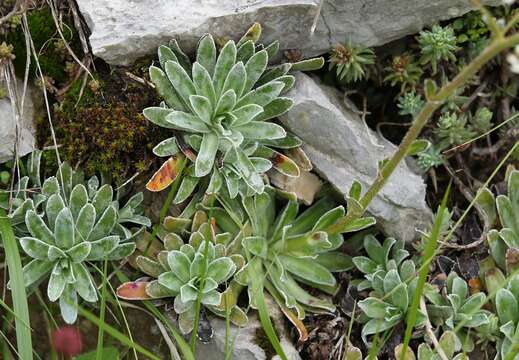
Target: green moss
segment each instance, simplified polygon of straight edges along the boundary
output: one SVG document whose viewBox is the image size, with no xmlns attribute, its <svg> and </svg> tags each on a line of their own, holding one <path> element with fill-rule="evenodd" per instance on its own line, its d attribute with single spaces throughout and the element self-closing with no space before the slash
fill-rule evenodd
<svg viewBox="0 0 519 360">
<path fill-rule="evenodd" d="M 87 174 L 103 173 L 117 181 L 121 181 L 137 172 L 143 172 L 156 158 L 151 151 L 154 145 L 165 136 L 165 130 L 149 123 L 142 115 L 142 108 L 156 101 L 154 90 L 132 81 L 118 71 L 113 72 L 107 71 L 97 75 L 97 79 L 89 81 L 81 92 L 83 84 L 82 79 L 75 81 L 59 103 L 54 104 L 53 124 L 60 147 L 60 155 L 72 164 L 80 164 Z M 38 142 L 40 146 L 52 145 L 47 119 L 40 119 L 37 124 Z"/>
<path fill-rule="evenodd" d="M 61 38 L 56 28 L 50 9 L 46 7 L 41 9 L 32 11 L 28 13 L 27 21 L 35 49 L 39 55 L 39 61 L 43 74 L 51 78 L 58 84 L 63 84 L 68 79 L 68 75 L 65 69 L 67 61 L 70 61 L 68 51 L 64 46 Z M 26 59 L 27 55 L 26 48 L 25 36 L 19 25 L 16 29 L 9 31 L 6 37 L 6 41 L 14 46 L 14 53 L 16 57 L 14 63 L 16 71 L 19 76 L 23 76 L 26 66 Z M 77 55 L 80 50 L 80 46 L 76 43 L 78 38 L 71 25 L 64 21 L 62 31 L 65 38 L 73 50 Z M 30 73 L 31 78 L 36 75 L 36 64 L 31 58 Z"/>
</svg>

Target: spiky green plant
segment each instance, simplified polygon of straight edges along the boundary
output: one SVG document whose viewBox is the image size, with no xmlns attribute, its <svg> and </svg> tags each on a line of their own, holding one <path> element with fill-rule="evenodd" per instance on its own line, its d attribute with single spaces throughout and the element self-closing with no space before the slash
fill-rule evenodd
<svg viewBox="0 0 519 360">
<path fill-rule="evenodd" d="M 42 185 L 42 196 L 46 197 L 42 204 L 42 214 L 38 213 L 36 208 L 28 210 L 25 215 L 25 225 L 30 236 L 21 237 L 19 241 L 23 250 L 32 260 L 23 267 L 25 286 L 30 287 L 35 286 L 49 276 L 47 294 L 50 301 L 59 301 L 62 316 L 66 323 L 74 323 L 77 317 L 78 295 L 88 302 L 96 302 L 98 298 L 96 289 L 87 262 L 105 260 L 118 260 L 129 256 L 135 249 L 134 242 L 124 242 L 128 239 L 118 235 L 122 226 L 118 222 L 131 220 L 118 215 L 117 203 L 113 201 L 113 189 L 109 184 L 98 188 L 98 181 L 91 179 L 86 186 L 82 184 L 68 166 L 62 166 L 59 171 L 61 182 L 55 177 L 48 178 Z M 129 201 L 130 208 L 139 203 L 140 197 L 136 196 Z M 148 218 L 139 218 L 139 223 L 143 220 Z"/>
<path fill-rule="evenodd" d="M 456 334 L 459 338 L 464 352 L 471 352 L 474 348 L 475 342 L 480 342 L 487 341 L 491 337 L 495 338 L 493 333 L 497 328 L 497 320 L 492 313 L 481 308 L 486 302 L 486 295 L 481 291 L 469 296 L 469 289 L 465 280 L 458 276 L 455 272 L 451 272 L 447 279 L 447 284 L 442 293 L 435 291 L 432 286 L 424 293 L 431 304 L 426 307 L 430 318 L 433 323 L 438 326 L 443 326 L 449 330 L 456 330 Z M 493 331 L 487 332 L 485 326 L 491 327 Z"/>
<path fill-rule="evenodd" d="M 480 134 L 484 133 L 490 130 L 494 125 L 492 121 L 493 113 L 486 107 L 480 107 L 476 112 L 471 118 L 471 123 L 475 130 Z"/>
<path fill-rule="evenodd" d="M 382 333 L 392 328 L 402 321 L 405 321 L 418 280 L 416 276 L 414 263 L 410 260 L 405 260 L 398 270 L 394 268 L 386 272 L 382 270 L 377 271 L 372 278 L 371 282 L 373 289 L 369 297 L 363 300 L 358 303 L 359 307 L 363 312 L 363 316 L 360 320 L 364 323 L 362 329 L 362 335 L 364 339 L 370 335 Z M 418 309 L 415 327 L 421 326 L 426 319 L 426 315 Z"/>
<path fill-rule="evenodd" d="M 402 92 L 409 88 L 414 89 L 420 78 L 423 73 L 423 71 L 415 61 L 413 56 L 407 53 L 393 57 L 391 65 L 384 68 L 387 74 L 383 82 L 389 82 L 393 86 L 399 85 Z"/>
<path fill-rule="evenodd" d="M 519 170 L 512 170 L 508 176 L 507 185 L 507 194 L 500 195 L 495 198 L 492 192 L 487 189 L 483 189 L 482 194 L 478 199 L 479 203 L 484 209 L 487 223 L 492 227 L 498 219 L 502 229 L 493 229 L 488 232 L 487 239 L 489 246 L 490 254 L 496 263 L 501 269 L 510 273 L 519 268 Z"/>
<path fill-rule="evenodd" d="M 457 40 L 453 30 L 450 26 L 443 27 L 435 24 L 430 31 L 426 30 L 420 32 L 417 39 L 420 47 L 421 54 L 420 63 L 425 64 L 430 63 L 434 74 L 436 73 L 438 64 L 441 61 L 455 61 L 456 59 L 455 53 L 459 48 L 457 45 Z"/>
<path fill-rule="evenodd" d="M 437 138 L 437 147 L 441 149 L 451 145 L 459 145 L 476 136 L 476 133 L 468 122 L 467 116 L 463 114 L 459 114 L 455 112 L 447 112 L 442 114 L 437 123 L 437 127 L 434 131 Z"/>
<path fill-rule="evenodd" d="M 445 331 L 441 336 L 438 341 L 439 346 L 448 359 L 459 360 L 468 360 L 465 354 L 459 354 L 455 356 L 455 353 L 461 350 L 461 344 L 456 334 L 452 331 Z M 418 360 L 441 360 L 442 358 L 436 349 L 433 350 L 429 344 L 425 343 L 421 343 L 418 347 L 417 356 Z"/>
<path fill-rule="evenodd" d="M 384 278 L 388 271 L 393 269 L 397 269 L 402 266 L 405 259 L 409 256 L 409 252 L 404 249 L 404 243 L 393 238 L 388 238 L 381 244 L 373 235 L 369 234 L 364 237 L 364 249 L 368 256 L 356 256 L 352 260 L 357 269 L 364 274 L 365 280 L 360 281 L 357 285 L 357 290 L 373 289 L 380 288 L 374 284 Z M 411 266 L 406 263 L 405 267 Z"/>
<path fill-rule="evenodd" d="M 426 171 L 433 167 L 443 164 L 443 159 L 442 155 L 441 150 L 434 145 L 432 145 L 424 151 L 420 152 L 417 156 L 417 164 L 422 170 Z"/>
<path fill-rule="evenodd" d="M 398 102 L 397 107 L 398 105 L 400 115 L 410 115 L 414 117 L 422 108 L 425 103 L 421 95 L 417 94 L 415 90 L 406 93 L 402 95 L 398 98 Z"/>
<path fill-rule="evenodd" d="M 516 274 L 509 282 L 508 287 L 497 290 L 496 299 L 496 305 L 497 315 L 499 319 L 500 331 L 504 336 L 498 343 L 498 348 L 499 354 L 503 360 L 507 359 L 515 360 L 519 360 L 519 352 L 517 347 L 519 342 L 519 278 Z"/>
<path fill-rule="evenodd" d="M 332 208 L 334 203 L 327 199 L 321 199 L 300 215 L 298 202 L 288 200 L 281 212 L 276 213 L 274 193 L 268 192 L 243 201 L 243 205 L 251 225 L 251 231 L 241 242 L 248 260 L 247 265 L 237 274 L 236 279 L 242 285 L 249 286 L 251 281 L 251 272 L 263 274 L 266 288 L 281 305 L 294 309 L 303 318 L 305 309 L 311 311 L 318 310 L 332 311 L 336 308 L 331 302 L 319 299 L 311 295 L 297 283 L 302 283 L 334 295 L 337 289 L 337 284 L 332 272 L 347 270 L 352 267 L 351 258 L 336 251 L 343 243 L 342 235 L 329 236 L 325 231 L 326 226 L 333 223 L 345 213 L 342 206 Z M 360 219 L 357 229 L 372 225 L 375 221 L 370 218 Z M 250 300 L 253 307 L 256 300 L 253 296 Z"/>
<path fill-rule="evenodd" d="M 184 244 L 181 239 L 172 235 L 165 241 L 166 249 L 158 254 L 157 261 L 141 256 L 137 257 L 137 263 L 141 269 L 149 275 L 158 278 L 146 284 L 145 292 L 148 297 L 152 299 L 168 297 L 174 297 L 174 308 L 179 317 L 179 326 L 182 332 L 186 334 L 193 330 L 198 296 L 201 292 L 200 304 L 209 308 L 218 306 L 221 302 L 222 293 L 218 291 L 218 286 L 228 280 L 235 273 L 236 265 L 230 257 L 225 256 L 225 247 L 221 244 L 216 242 L 216 236 L 210 223 L 204 223 L 199 229 L 191 234 L 188 244 Z"/>
<path fill-rule="evenodd" d="M 169 46 L 161 46 L 158 51 L 161 68 L 154 66 L 150 67 L 150 77 L 164 101 L 159 107 L 151 107 L 144 110 L 144 116 L 153 123 L 176 131 L 174 136 L 159 143 L 153 150 L 156 155 L 165 157 L 186 155 L 193 163 L 187 169 L 175 201 L 179 203 L 186 199 L 199 183 L 204 183 L 208 193 L 218 193 L 224 185 L 233 198 L 239 194 L 246 196 L 263 192 L 265 184 L 262 175 L 272 167 L 289 176 L 299 176 L 299 169 L 294 162 L 273 148 L 285 149 L 299 146 L 301 142 L 271 120 L 289 110 L 294 101 L 281 95 L 293 86 L 295 78 L 287 73 L 291 70 L 320 68 L 324 59 L 312 59 L 294 64 L 288 63 L 272 67 L 268 66 L 269 59 L 275 55 L 279 47 L 277 40 L 263 49 L 256 43 L 261 33 L 260 24 L 256 24 L 236 43 L 231 40 L 226 42 L 219 53 L 211 35 L 206 35 L 200 39 L 194 64 L 173 40 Z M 158 187 L 149 184 L 148 189 L 158 191 L 170 184 L 177 174 L 167 173 L 168 180 Z"/>
<path fill-rule="evenodd" d="M 367 75 L 367 67 L 373 64 L 375 59 L 375 55 L 372 49 L 358 45 L 353 45 L 350 41 L 345 44 L 341 44 L 339 43 L 334 46 L 331 51 L 329 69 L 331 70 L 335 68 L 337 79 L 343 80 L 347 83 L 355 82 L 364 79 Z"/>
</svg>

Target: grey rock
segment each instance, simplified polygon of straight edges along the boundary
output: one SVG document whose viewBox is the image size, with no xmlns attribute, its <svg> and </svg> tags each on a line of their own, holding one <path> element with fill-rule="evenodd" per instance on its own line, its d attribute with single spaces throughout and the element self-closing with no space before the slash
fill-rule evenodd
<svg viewBox="0 0 519 360">
<path fill-rule="evenodd" d="M 90 41 L 93 53 L 111 64 L 128 65 L 139 57 L 154 53 L 158 46 L 166 43 L 172 38 L 177 38 L 187 50 L 192 51 L 201 35 L 209 32 L 218 37 L 228 37 L 236 39 L 255 21 L 263 24 L 265 44 L 279 38 L 282 50 L 299 49 L 305 57 L 327 52 L 334 43 L 348 40 L 368 46 L 378 46 L 419 31 L 425 26 L 438 21 L 462 15 L 471 9 L 471 2 L 467 0 L 259 0 L 158 0 L 152 2 L 145 0 L 77 0 L 78 6 L 91 31 Z M 320 16 L 315 31 L 311 33 L 313 23 L 318 11 Z M 499 4 L 500 0 L 484 0 L 485 4 Z M 319 2 L 323 1 L 322 7 L 319 11 Z"/>
<path fill-rule="evenodd" d="M 299 177 L 289 177 L 273 169 L 268 174 L 271 183 L 278 188 L 286 191 L 295 193 L 298 199 L 307 205 L 311 205 L 313 203 L 315 196 L 322 187 L 322 181 L 314 174 L 310 172 L 302 170 Z"/>
<path fill-rule="evenodd" d="M 29 88 L 25 97 L 21 114 L 17 114 L 14 110 L 11 101 L 9 97 L 0 98 L 0 163 L 13 159 L 14 155 L 15 146 L 18 146 L 18 155 L 23 156 L 31 152 L 36 149 L 35 145 L 35 129 L 33 121 L 35 110 L 35 106 L 32 99 L 33 89 Z M 19 101 L 21 101 L 23 90 L 23 83 L 19 82 L 16 84 Z M 7 92 L 7 85 L 4 81 L 0 80 L 0 88 L 4 88 Z"/>
<path fill-rule="evenodd" d="M 379 161 L 390 156 L 396 148 L 393 144 L 387 141 L 368 128 L 359 116 L 357 111 L 337 89 L 322 85 L 318 80 L 301 73 L 296 75 L 296 85 L 288 94 L 294 101 L 294 107 L 279 119 L 287 128 L 303 140 L 303 149 L 312 162 L 316 171 L 331 183 L 343 194 L 347 194 L 353 181 L 357 180 L 362 184 L 364 192 L 377 176 Z M 367 209 L 377 220 L 380 227 L 386 234 L 409 242 L 417 236 L 416 229 L 425 229 L 430 223 L 433 215 L 425 202 L 426 187 L 421 177 L 410 170 L 406 163 L 401 163 L 382 190 Z"/>
<path fill-rule="evenodd" d="M 261 328 L 256 312 L 249 312 L 249 322 L 245 327 L 239 328 L 233 325 L 230 328 L 230 342 L 235 341 L 230 347 L 233 351 L 233 359 L 248 360 L 267 360 L 267 355 L 264 350 L 259 344 L 257 333 Z M 199 343 L 196 348 L 195 359 L 214 360 L 220 360 L 225 358 L 225 351 L 226 327 L 225 320 L 211 315 L 210 322 L 214 332 L 211 341 L 207 344 Z M 273 322 L 282 347 L 289 360 L 301 360 L 298 352 L 291 341 L 287 330 L 284 326 L 284 316 L 271 298 L 267 296 L 266 299 L 271 318 Z M 272 359 L 280 359 L 276 354 Z M 263 338 L 262 341 L 267 341 Z"/>
</svg>

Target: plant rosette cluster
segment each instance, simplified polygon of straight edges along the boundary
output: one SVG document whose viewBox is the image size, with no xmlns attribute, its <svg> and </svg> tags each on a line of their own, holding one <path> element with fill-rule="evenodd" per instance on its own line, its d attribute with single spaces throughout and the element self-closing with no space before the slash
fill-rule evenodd
<svg viewBox="0 0 519 360">
<path fill-rule="evenodd" d="M 214 226 L 209 222 L 204 222 L 191 232 L 187 244 L 176 232 L 166 233 L 155 257 L 138 255 L 135 260 L 137 268 L 153 279 L 151 280 L 143 279 L 136 282 L 123 283 L 118 289 L 117 293 L 119 297 L 131 300 L 143 300 L 167 298 L 174 298 L 174 310 L 179 316 L 179 328 L 185 335 L 193 330 L 196 313 L 203 306 L 211 310 L 221 304 L 222 294 L 218 289 L 220 285 L 224 284 L 235 272 L 238 266 L 243 266 L 243 260 L 236 256 L 226 256 L 226 248 L 221 242 L 222 235 L 216 235 Z M 230 318 L 235 320 L 236 315 Z M 242 317 L 247 318 L 243 312 Z"/>
<path fill-rule="evenodd" d="M 490 255 L 500 269 L 510 274 L 519 269 L 519 170 L 511 170 L 507 176 L 507 194 L 498 195 L 497 197 L 488 189 L 482 189 L 480 194 L 477 200 L 484 211 L 485 221 L 489 227 L 497 226 L 498 221 L 502 228 L 493 228 L 488 232 L 487 237 Z"/>
<path fill-rule="evenodd" d="M 386 331 L 405 320 L 418 282 L 415 265 L 412 260 L 404 260 L 410 255 L 404 248 L 404 244 L 392 238 L 387 238 L 382 245 L 373 235 L 367 235 L 364 239 L 364 248 L 368 256 L 353 257 L 353 262 L 358 269 L 365 274 L 365 279 L 357 284 L 357 290 L 371 290 L 368 297 L 358 303 L 363 313 L 360 320 L 364 324 L 362 328 L 362 335 L 365 342 L 367 336 Z M 423 324 L 427 316 L 418 310 L 416 322 L 417 327 Z"/>
<path fill-rule="evenodd" d="M 277 53 L 280 44 L 276 41 L 265 47 L 256 44 L 261 34 L 261 26 L 255 23 L 237 43 L 229 39 L 218 53 L 213 37 L 208 34 L 200 39 L 194 64 L 182 51 L 174 39 L 169 46 L 161 46 L 158 51 L 161 68 L 150 66 L 150 77 L 163 101 L 160 106 L 144 109 L 144 116 L 153 123 L 174 131 L 174 136 L 159 143 L 153 150 L 157 156 L 170 157 L 151 179 L 147 186 L 150 191 L 159 191 L 170 185 L 179 173 L 178 168 L 186 156 L 191 162 L 185 170 L 181 185 L 174 202 L 179 203 L 188 198 L 199 184 L 208 193 L 217 193 L 225 186 L 231 197 L 246 196 L 262 193 L 265 186 L 262 174 L 273 168 L 288 176 L 299 177 L 299 169 L 295 162 L 278 150 L 297 148 L 301 145 L 300 140 L 289 134 L 272 120 L 289 110 L 293 103 L 291 99 L 281 96 L 293 86 L 295 79 L 288 71 L 319 69 L 323 64 L 323 58 L 306 60 L 296 63 L 287 63 L 269 67 L 269 62 Z"/>
<path fill-rule="evenodd" d="M 167 251 L 182 248 L 186 237 L 189 244 L 200 237 L 198 228 L 205 228 L 209 213 L 214 220 L 214 235 L 209 243 L 215 248 L 215 252 L 233 260 L 237 272 L 226 277 L 227 286 L 220 285 L 222 296 L 220 303 L 202 304 L 209 310 L 222 317 L 229 315 L 231 322 L 242 327 L 247 321 L 245 313 L 237 304 L 238 296 L 247 288 L 251 307 L 256 308 L 257 296 L 253 290 L 253 282 L 259 278 L 265 289 L 284 311 L 288 318 L 299 328 L 306 312 L 331 312 L 336 309 L 331 301 L 311 295 L 300 284 L 306 285 L 330 294 L 335 294 L 338 288 L 333 272 L 343 271 L 352 268 L 351 257 L 336 250 L 343 244 L 342 234 L 329 236 L 324 229 L 345 214 L 343 206 L 335 207 L 333 201 L 323 198 L 300 214 L 298 202 L 289 194 L 268 187 L 264 193 L 242 199 L 232 198 L 228 193 L 204 196 L 197 194 L 178 218 L 167 217 L 159 234 L 160 241 L 154 240 L 156 250 L 149 257 L 137 256 L 136 265 L 142 272 L 157 279 L 160 285 L 160 275 L 166 269 L 163 265 Z M 164 297 L 155 292 L 155 282 L 144 279 L 122 285 L 118 290 L 119 297 L 138 300 Z M 342 232 L 355 231 L 370 226 L 375 222 L 373 218 L 362 218 L 345 227 Z M 163 296 L 178 298 L 181 293 L 165 292 Z M 280 213 L 276 209 L 280 201 L 285 204 Z M 184 326 L 183 331 L 191 330 L 193 326 Z M 142 250 L 148 246 L 137 244 Z"/>
<path fill-rule="evenodd" d="M 41 186 L 41 193 L 28 195 L 25 191 L 25 198 L 11 214 L 13 219 L 23 216 L 23 225 L 16 228 L 20 244 L 23 250 L 32 260 L 23 267 L 24 286 L 33 288 L 48 278 L 47 295 L 50 301 L 59 301 L 62 316 L 65 322 L 72 324 L 77 320 L 78 295 L 87 302 L 96 302 L 98 298 L 89 263 L 95 261 L 124 259 L 135 250 L 135 242 L 129 241 L 133 235 L 131 231 L 125 227 L 126 223 L 149 226 L 151 221 L 140 214 L 140 204 L 144 198 L 141 192 L 130 198 L 123 208 L 119 208 L 119 202 L 115 200 L 113 188 L 107 184 L 100 186 L 98 178 L 92 176 L 85 185 L 82 173 L 73 171 L 68 164 L 63 163 L 55 176 L 46 179 Z M 27 185 L 29 178 L 22 178 L 20 183 Z M 22 216 L 20 209 L 25 210 Z"/>
<path fill-rule="evenodd" d="M 495 335 L 497 328 L 497 317 L 489 311 L 482 309 L 487 300 L 486 296 L 483 292 L 479 292 L 469 295 L 469 288 L 465 280 L 458 276 L 455 272 L 451 272 L 447 278 L 446 286 L 440 292 L 431 286 L 426 287 L 425 295 L 430 304 L 427 305 L 427 311 L 432 322 L 437 326 L 442 326 L 447 330 L 455 331 L 464 352 L 470 352 L 474 350 L 475 344 L 490 341 L 494 342 L 497 338 Z"/>
<path fill-rule="evenodd" d="M 499 289 L 496 295 L 496 299 L 495 303 L 500 326 L 499 329 L 503 336 L 503 338 L 498 341 L 498 348 L 501 359 L 519 360 L 519 354 L 517 346 L 519 342 L 519 276 L 515 275 L 509 282 L 506 288 Z"/>
</svg>

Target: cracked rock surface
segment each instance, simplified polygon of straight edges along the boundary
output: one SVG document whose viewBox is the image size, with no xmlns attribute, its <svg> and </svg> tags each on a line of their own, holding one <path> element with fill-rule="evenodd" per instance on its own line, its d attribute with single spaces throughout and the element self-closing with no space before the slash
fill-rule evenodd
<svg viewBox="0 0 519 360">
<path fill-rule="evenodd" d="M 23 156 L 31 152 L 36 149 L 35 132 L 35 128 L 33 121 L 35 110 L 35 106 L 32 100 L 32 94 L 34 90 L 28 87 L 21 111 L 18 115 L 13 109 L 12 103 L 9 97 L 0 98 L 0 163 L 14 159 L 15 146 L 17 146 L 19 156 Z M 17 87 L 17 93 L 21 99 L 23 88 L 23 83 L 18 80 Z M 0 87 L 8 85 L 0 81 Z"/>
<path fill-rule="evenodd" d="M 158 0 L 151 2 L 147 0 L 77 0 L 79 8 L 91 31 L 90 41 L 93 53 L 111 64 L 128 65 L 140 57 L 154 53 L 159 45 L 167 43 L 171 38 L 177 38 L 185 49 L 193 51 L 200 36 L 209 32 L 216 36 L 238 39 L 253 22 L 260 22 L 263 26 L 263 42 L 268 43 L 279 38 L 282 50 L 293 49 L 301 50 L 304 57 L 326 53 L 334 43 L 350 40 L 368 46 L 378 46 L 410 34 L 416 33 L 424 27 L 438 21 L 462 15 L 471 9 L 470 0 L 190 0 Z M 315 31 L 311 34 L 312 25 L 318 11 L 319 17 Z M 485 0 L 486 4 L 497 5 L 500 0 Z M 319 13 L 319 1 L 323 2 Z"/>
<path fill-rule="evenodd" d="M 303 141 L 303 149 L 314 165 L 314 170 L 331 183 L 345 196 L 348 192 L 354 179 L 360 181 L 364 192 L 376 178 L 378 171 L 378 162 L 392 155 L 396 146 L 382 138 L 364 124 L 353 104 L 350 104 L 341 92 L 334 88 L 323 85 L 318 80 L 301 73 L 296 75 L 296 86 L 286 95 L 294 100 L 294 107 L 280 118 L 283 125 Z M 377 224 L 386 234 L 409 242 L 419 236 L 415 229 L 425 230 L 432 220 L 432 213 L 425 201 L 426 186 L 422 178 L 411 170 L 403 161 L 397 168 L 381 191 L 368 207 L 368 211 L 377 219 Z"/>
</svg>

